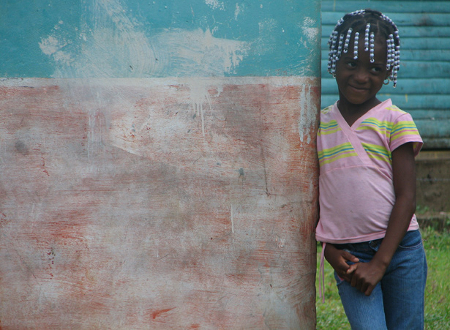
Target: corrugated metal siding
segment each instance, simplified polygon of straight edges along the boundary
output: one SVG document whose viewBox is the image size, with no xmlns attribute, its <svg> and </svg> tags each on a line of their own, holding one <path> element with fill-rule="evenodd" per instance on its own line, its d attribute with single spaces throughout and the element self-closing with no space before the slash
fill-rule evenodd
<svg viewBox="0 0 450 330">
<path fill-rule="evenodd" d="M 328 45 L 328 38 L 336 23 L 345 13 L 360 9 L 367 8 L 378 10 L 389 16 L 399 27 L 401 42 L 401 67 L 399 75 L 397 88 L 393 89 L 392 84 L 383 87 L 379 94 L 381 100 L 392 98 L 393 102 L 402 109 L 411 113 L 425 142 L 425 149 L 450 149 L 450 1 L 334 1 L 322 0 L 322 107 L 334 103 L 338 97 L 338 91 L 335 81 L 327 71 Z"/>
</svg>

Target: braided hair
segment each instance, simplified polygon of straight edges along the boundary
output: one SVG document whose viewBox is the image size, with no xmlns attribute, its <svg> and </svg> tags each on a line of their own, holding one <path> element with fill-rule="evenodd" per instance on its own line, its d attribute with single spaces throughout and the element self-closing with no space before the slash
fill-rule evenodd
<svg viewBox="0 0 450 330">
<path fill-rule="evenodd" d="M 375 35 L 380 35 L 385 37 L 387 45 L 387 70 L 391 70 L 391 75 L 387 78 L 392 81 L 395 89 L 397 82 L 397 73 L 400 68 L 400 42 L 398 28 L 390 18 L 378 11 L 368 9 L 351 12 L 338 21 L 333 31 L 330 36 L 329 43 L 328 72 L 335 77 L 336 64 L 343 52 L 347 54 L 352 35 L 354 35 L 354 44 L 353 55 L 354 59 L 358 59 L 358 47 L 360 36 L 364 39 L 364 50 L 369 52 L 370 62 L 374 62 L 374 46 Z"/>
</svg>

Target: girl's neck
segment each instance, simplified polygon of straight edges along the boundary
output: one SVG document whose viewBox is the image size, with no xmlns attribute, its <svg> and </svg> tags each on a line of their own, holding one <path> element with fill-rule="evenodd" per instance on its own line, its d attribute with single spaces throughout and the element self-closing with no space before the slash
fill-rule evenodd
<svg viewBox="0 0 450 330">
<path fill-rule="evenodd" d="M 357 120 L 371 109 L 381 103 L 376 97 L 362 104 L 354 104 L 346 102 L 345 98 L 341 98 L 338 102 L 338 108 L 341 114 L 348 124 L 351 127 Z"/>
</svg>

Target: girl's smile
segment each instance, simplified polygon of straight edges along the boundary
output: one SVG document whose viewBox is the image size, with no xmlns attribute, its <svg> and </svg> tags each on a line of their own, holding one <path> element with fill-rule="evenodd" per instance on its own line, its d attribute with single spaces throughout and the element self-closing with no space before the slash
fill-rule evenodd
<svg viewBox="0 0 450 330">
<path fill-rule="evenodd" d="M 351 89 L 355 90 L 356 93 L 359 93 L 364 92 L 369 90 L 366 88 L 360 88 L 349 85 L 349 88 L 353 88 Z"/>
</svg>

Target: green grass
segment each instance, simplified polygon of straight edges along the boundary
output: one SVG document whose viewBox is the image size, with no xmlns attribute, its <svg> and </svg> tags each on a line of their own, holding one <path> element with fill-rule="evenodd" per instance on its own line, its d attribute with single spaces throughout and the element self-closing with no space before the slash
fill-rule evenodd
<svg viewBox="0 0 450 330">
<path fill-rule="evenodd" d="M 425 298 L 425 329 L 430 330 L 438 329 L 441 330 L 450 329 L 450 282 L 448 279 L 450 276 L 450 232 L 439 233 L 429 227 L 421 231 L 427 256 L 428 268 L 428 274 Z M 324 284 L 325 302 L 324 304 L 319 296 L 319 267 L 317 271 L 316 283 L 317 297 L 316 301 L 317 317 L 317 330 L 330 330 L 337 329 L 342 330 L 350 328 L 338 294 L 331 266 L 325 261 L 325 279 Z M 318 267 L 320 263 L 320 257 L 321 247 L 318 247 Z"/>
<path fill-rule="evenodd" d="M 439 233 L 433 230 L 428 229 L 423 231 L 423 238 L 427 256 L 428 272 L 427 284 L 425 298 L 425 329 L 450 329 L 450 282 L 448 279 L 450 275 L 450 232 Z"/>
</svg>

